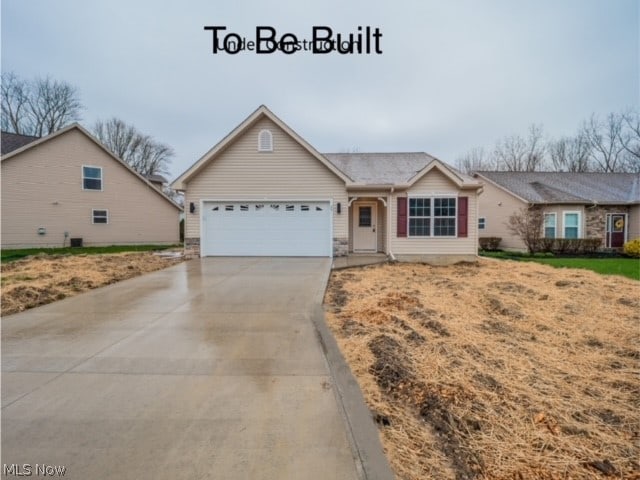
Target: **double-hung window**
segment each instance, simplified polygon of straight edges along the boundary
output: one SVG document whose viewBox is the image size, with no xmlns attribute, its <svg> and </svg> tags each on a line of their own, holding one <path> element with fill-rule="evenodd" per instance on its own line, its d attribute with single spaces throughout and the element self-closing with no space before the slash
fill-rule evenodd
<svg viewBox="0 0 640 480">
<path fill-rule="evenodd" d="M 409 198 L 409 236 L 431 236 L 431 198 Z"/>
<path fill-rule="evenodd" d="M 82 166 L 82 174 L 83 190 L 94 190 L 101 191 L 103 188 L 102 167 L 86 166 Z"/>
<path fill-rule="evenodd" d="M 549 238 L 551 239 L 556 238 L 556 213 L 544 213 L 544 238 Z"/>
<path fill-rule="evenodd" d="M 448 236 L 452 237 L 456 235 L 456 229 L 457 219 L 456 215 L 457 205 L 457 199 L 454 197 L 415 197 L 409 199 L 408 232 L 410 237 L 439 237 Z"/>
<path fill-rule="evenodd" d="M 564 238 L 572 239 L 573 238 L 579 238 L 580 232 L 579 226 L 580 222 L 580 212 L 563 212 L 564 220 L 563 224 L 564 226 Z"/>
</svg>

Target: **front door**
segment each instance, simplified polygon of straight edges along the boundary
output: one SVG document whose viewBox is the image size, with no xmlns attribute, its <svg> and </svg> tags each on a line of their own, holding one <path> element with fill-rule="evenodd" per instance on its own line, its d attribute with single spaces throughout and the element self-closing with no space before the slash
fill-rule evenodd
<svg viewBox="0 0 640 480">
<path fill-rule="evenodd" d="M 377 252 L 377 247 L 376 221 L 377 219 L 377 207 L 375 202 L 361 202 L 359 203 L 354 203 L 354 211 L 353 246 L 354 252 Z"/>
<path fill-rule="evenodd" d="M 606 219 L 606 243 L 608 248 L 618 248 L 622 247 L 625 241 L 626 233 L 626 214 L 607 214 Z"/>
</svg>

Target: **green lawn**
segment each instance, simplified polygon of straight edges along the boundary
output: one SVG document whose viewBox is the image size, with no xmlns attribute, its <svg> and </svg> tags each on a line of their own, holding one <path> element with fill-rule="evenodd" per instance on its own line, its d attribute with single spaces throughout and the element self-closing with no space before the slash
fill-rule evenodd
<svg viewBox="0 0 640 480">
<path fill-rule="evenodd" d="M 484 252 L 480 255 L 493 258 L 517 260 L 518 261 L 531 261 L 549 265 L 558 268 L 562 267 L 587 269 L 605 275 L 621 275 L 636 280 L 640 280 L 640 259 L 636 259 L 624 257 L 596 258 L 580 257 L 573 257 L 533 256 L 513 254 L 506 252 Z"/>
<path fill-rule="evenodd" d="M 41 253 L 52 255 L 77 255 L 115 253 L 128 252 L 136 252 L 158 250 L 163 250 L 176 247 L 179 245 L 118 245 L 116 246 L 86 247 L 74 248 L 70 247 L 58 248 L 40 248 L 18 249 L 4 249 L 0 251 L 0 257 L 2 263 L 13 261 L 29 256 Z"/>
</svg>

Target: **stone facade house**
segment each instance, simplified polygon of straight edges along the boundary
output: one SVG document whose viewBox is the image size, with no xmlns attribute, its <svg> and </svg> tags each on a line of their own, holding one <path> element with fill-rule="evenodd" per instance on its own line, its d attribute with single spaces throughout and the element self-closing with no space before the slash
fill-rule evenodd
<svg viewBox="0 0 640 480">
<path fill-rule="evenodd" d="M 561 172 L 478 172 L 473 176 L 484 184 L 483 192 L 479 200 L 479 237 L 502 237 L 500 248 L 511 250 L 526 250 L 525 243 L 508 231 L 506 224 L 509 217 L 523 207 L 536 206 L 542 209 L 544 214 L 544 237 L 549 238 L 601 238 L 603 248 L 620 249 L 626 241 L 640 237 L 640 174 L 630 173 L 583 173 Z"/>
</svg>

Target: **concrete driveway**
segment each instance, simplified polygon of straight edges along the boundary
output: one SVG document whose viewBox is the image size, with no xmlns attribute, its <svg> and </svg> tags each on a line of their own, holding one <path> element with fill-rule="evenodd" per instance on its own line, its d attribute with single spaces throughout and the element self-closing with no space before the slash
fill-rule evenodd
<svg viewBox="0 0 640 480">
<path fill-rule="evenodd" d="M 210 258 L 186 263 L 2 319 L 2 464 L 66 466 L 65 478 L 198 479 L 355 479 L 363 472 L 353 448 L 351 434 L 311 317 L 321 301 L 330 267 L 330 259 L 278 258 Z"/>
</svg>

